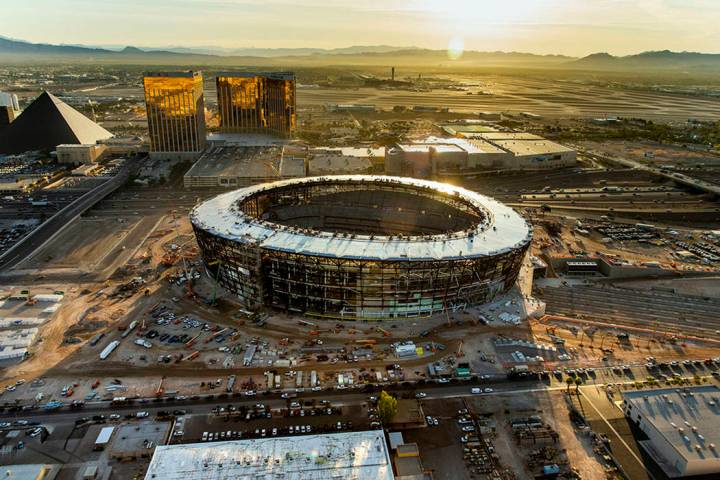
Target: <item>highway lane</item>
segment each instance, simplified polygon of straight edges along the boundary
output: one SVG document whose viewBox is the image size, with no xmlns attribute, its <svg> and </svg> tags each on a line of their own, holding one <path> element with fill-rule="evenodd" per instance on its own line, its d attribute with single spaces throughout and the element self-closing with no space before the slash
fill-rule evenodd
<svg viewBox="0 0 720 480">
<path fill-rule="evenodd" d="M 128 162 L 117 175 L 61 210 L 31 232 L 23 239 L 17 243 L 0 258 L 0 271 L 8 270 L 24 259 L 28 257 L 62 228 L 67 225 L 78 216 L 100 201 L 125 183 L 128 177 L 132 162 Z"/>
<path fill-rule="evenodd" d="M 399 395 L 423 392 L 428 400 L 465 397 L 477 397 L 510 394 L 534 393 L 567 389 L 566 375 L 556 376 L 552 374 L 544 380 L 532 379 L 509 379 L 504 375 L 493 375 L 489 379 L 476 382 L 470 380 L 447 384 L 433 383 L 411 383 L 379 385 L 370 387 L 363 385 L 356 389 L 331 390 L 294 392 L 288 391 L 301 401 L 328 400 L 335 406 L 359 405 L 368 401 L 369 395 L 375 395 L 382 389 Z M 95 414 L 116 413 L 126 415 L 142 410 L 155 413 L 161 410 L 191 409 L 193 414 L 210 413 L 214 407 L 233 405 L 252 406 L 259 402 L 271 408 L 284 408 L 289 400 L 281 398 L 281 393 L 258 393 L 253 396 L 240 395 L 237 391 L 231 395 L 223 391 L 217 393 L 184 397 L 134 399 L 130 405 L 112 406 L 109 401 L 88 402 L 82 409 L 73 410 L 66 407 L 58 410 L 46 412 L 41 409 L 0 413 L 0 418 L 24 418 L 48 422 L 58 418 L 69 417 L 75 418 Z M 636 364 L 623 372 L 616 371 L 616 366 L 595 368 L 593 373 L 583 376 L 585 386 L 601 388 L 608 384 L 619 385 L 630 385 L 639 380 L 644 380 L 650 373 L 644 365 Z M 668 373 L 679 373 L 683 378 L 692 379 L 695 374 L 708 377 L 719 367 L 692 366 L 663 370 Z M 470 393 L 473 387 L 490 388 L 494 391 L 479 395 Z M 115 396 L 122 396 L 122 391 L 116 391 Z"/>
</svg>

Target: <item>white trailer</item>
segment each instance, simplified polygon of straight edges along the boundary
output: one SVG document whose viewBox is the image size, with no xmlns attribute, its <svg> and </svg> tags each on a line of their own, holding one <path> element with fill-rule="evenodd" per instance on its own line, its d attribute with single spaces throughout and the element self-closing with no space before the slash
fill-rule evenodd
<svg viewBox="0 0 720 480">
<path fill-rule="evenodd" d="M 101 351 L 100 355 L 100 359 L 103 360 L 105 359 L 119 346 L 120 342 L 116 340 L 115 340 L 111 342 Z"/>
<path fill-rule="evenodd" d="M 318 373 L 314 370 L 312 370 L 310 376 L 310 383 L 311 387 L 316 387 L 318 383 L 317 374 Z"/>
<path fill-rule="evenodd" d="M 138 323 L 135 319 L 129 325 L 127 328 L 121 335 L 122 338 L 125 338 L 137 327 Z"/>
<path fill-rule="evenodd" d="M 303 385 L 303 372 L 301 371 L 297 371 L 296 376 L 296 386 L 297 388 L 301 388 Z"/>
</svg>

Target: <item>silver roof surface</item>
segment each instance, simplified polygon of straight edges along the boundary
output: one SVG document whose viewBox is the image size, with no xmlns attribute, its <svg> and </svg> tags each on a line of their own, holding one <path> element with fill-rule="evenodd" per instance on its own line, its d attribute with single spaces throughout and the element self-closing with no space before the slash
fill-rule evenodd
<svg viewBox="0 0 720 480">
<path fill-rule="evenodd" d="M 276 251 L 324 257 L 392 261 L 424 261 L 462 259 L 498 255 L 522 247 L 529 243 L 532 237 L 530 226 L 520 215 L 509 207 L 491 198 L 463 188 L 437 182 L 409 178 L 367 175 L 342 175 L 294 179 L 256 185 L 219 195 L 196 206 L 190 213 L 191 222 L 197 227 L 219 237 Z M 488 219 L 470 230 L 450 235 L 420 236 L 416 237 L 346 235 L 289 227 L 253 218 L 245 214 L 237 208 L 238 202 L 257 193 L 284 186 L 326 182 L 333 183 L 365 181 L 370 183 L 385 182 L 425 188 L 429 187 L 451 195 L 456 193 L 484 212 Z"/>
</svg>

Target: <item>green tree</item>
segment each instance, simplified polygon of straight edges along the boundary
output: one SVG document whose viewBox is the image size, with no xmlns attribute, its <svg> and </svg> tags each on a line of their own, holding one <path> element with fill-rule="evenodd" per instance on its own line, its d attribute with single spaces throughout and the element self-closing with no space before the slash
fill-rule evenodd
<svg viewBox="0 0 720 480">
<path fill-rule="evenodd" d="M 574 383 L 574 379 L 571 377 L 567 377 L 566 380 L 567 386 L 567 390 L 568 394 L 570 392 L 570 388 Z"/>
<path fill-rule="evenodd" d="M 377 407 L 378 412 L 378 416 L 381 421 L 384 425 L 390 423 L 394 417 L 397 413 L 398 409 L 398 403 L 396 398 L 390 395 L 386 392 L 382 391 L 379 397 Z"/>
</svg>

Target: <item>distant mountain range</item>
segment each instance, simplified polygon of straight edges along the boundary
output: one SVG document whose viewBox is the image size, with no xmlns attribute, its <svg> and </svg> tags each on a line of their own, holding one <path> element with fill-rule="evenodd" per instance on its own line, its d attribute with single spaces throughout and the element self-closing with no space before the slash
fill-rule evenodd
<svg viewBox="0 0 720 480">
<path fill-rule="evenodd" d="M 711 71 L 716 72 L 720 71 L 720 54 L 711 54 L 692 52 L 674 52 L 667 50 L 661 51 L 649 51 L 634 55 L 622 56 L 614 56 L 607 53 L 595 53 L 571 62 L 568 66 L 572 66 L 579 69 L 598 70 L 663 70 L 686 71 Z"/>
<path fill-rule="evenodd" d="M 229 48 L 213 46 L 201 47 L 190 47 L 176 46 L 160 48 L 154 47 L 138 47 L 138 49 L 148 52 L 153 51 L 161 51 L 186 54 L 196 54 L 220 56 L 248 56 L 271 57 L 301 56 L 321 54 L 326 55 L 364 53 L 384 53 L 408 49 L 412 49 L 415 47 L 403 47 L 384 45 L 372 45 L 368 46 L 354 46 L 331 49 L 315 48 L 257 48 L 253 47 L 243 48 Z M 89 48 L 99 48 L 117 51 L 128 48 L 124 46 L 108 45 L 106 46 L 93 46 Z"/>
<path fill-rule="evenodd" d="M 720 73 L 720 54 L 710 54 L 691 52 L 654 51 L 626 56 L 614 56 L 607 53 L 598 53 L 579 58 L 557 55 L 541 55 L 517 52 L 492 52 L 466 51 L 459 60 L 449 60 L 446 51 L 384 45 L 368 46 L 355 46 L 333 49 L 305 48 L 244 48 L 230 49 L 218 47 L 170 47 L 165 49 L 110 46 L 104 47 L 93 47 L 78 45 L 61 45 L 37 44 L 0 36 L 0 61 L 12 63 L 55 63 L 67 60 L 77 63 L 91 62 L 98 63 L 170 65 L 237 66 L 247 65 L 275 67 L 351 65 L 366 66 L 404 66 L 477 68 L 486 67 L 543 68 L 599 71 L 648 71 Z"/>
</svg>

